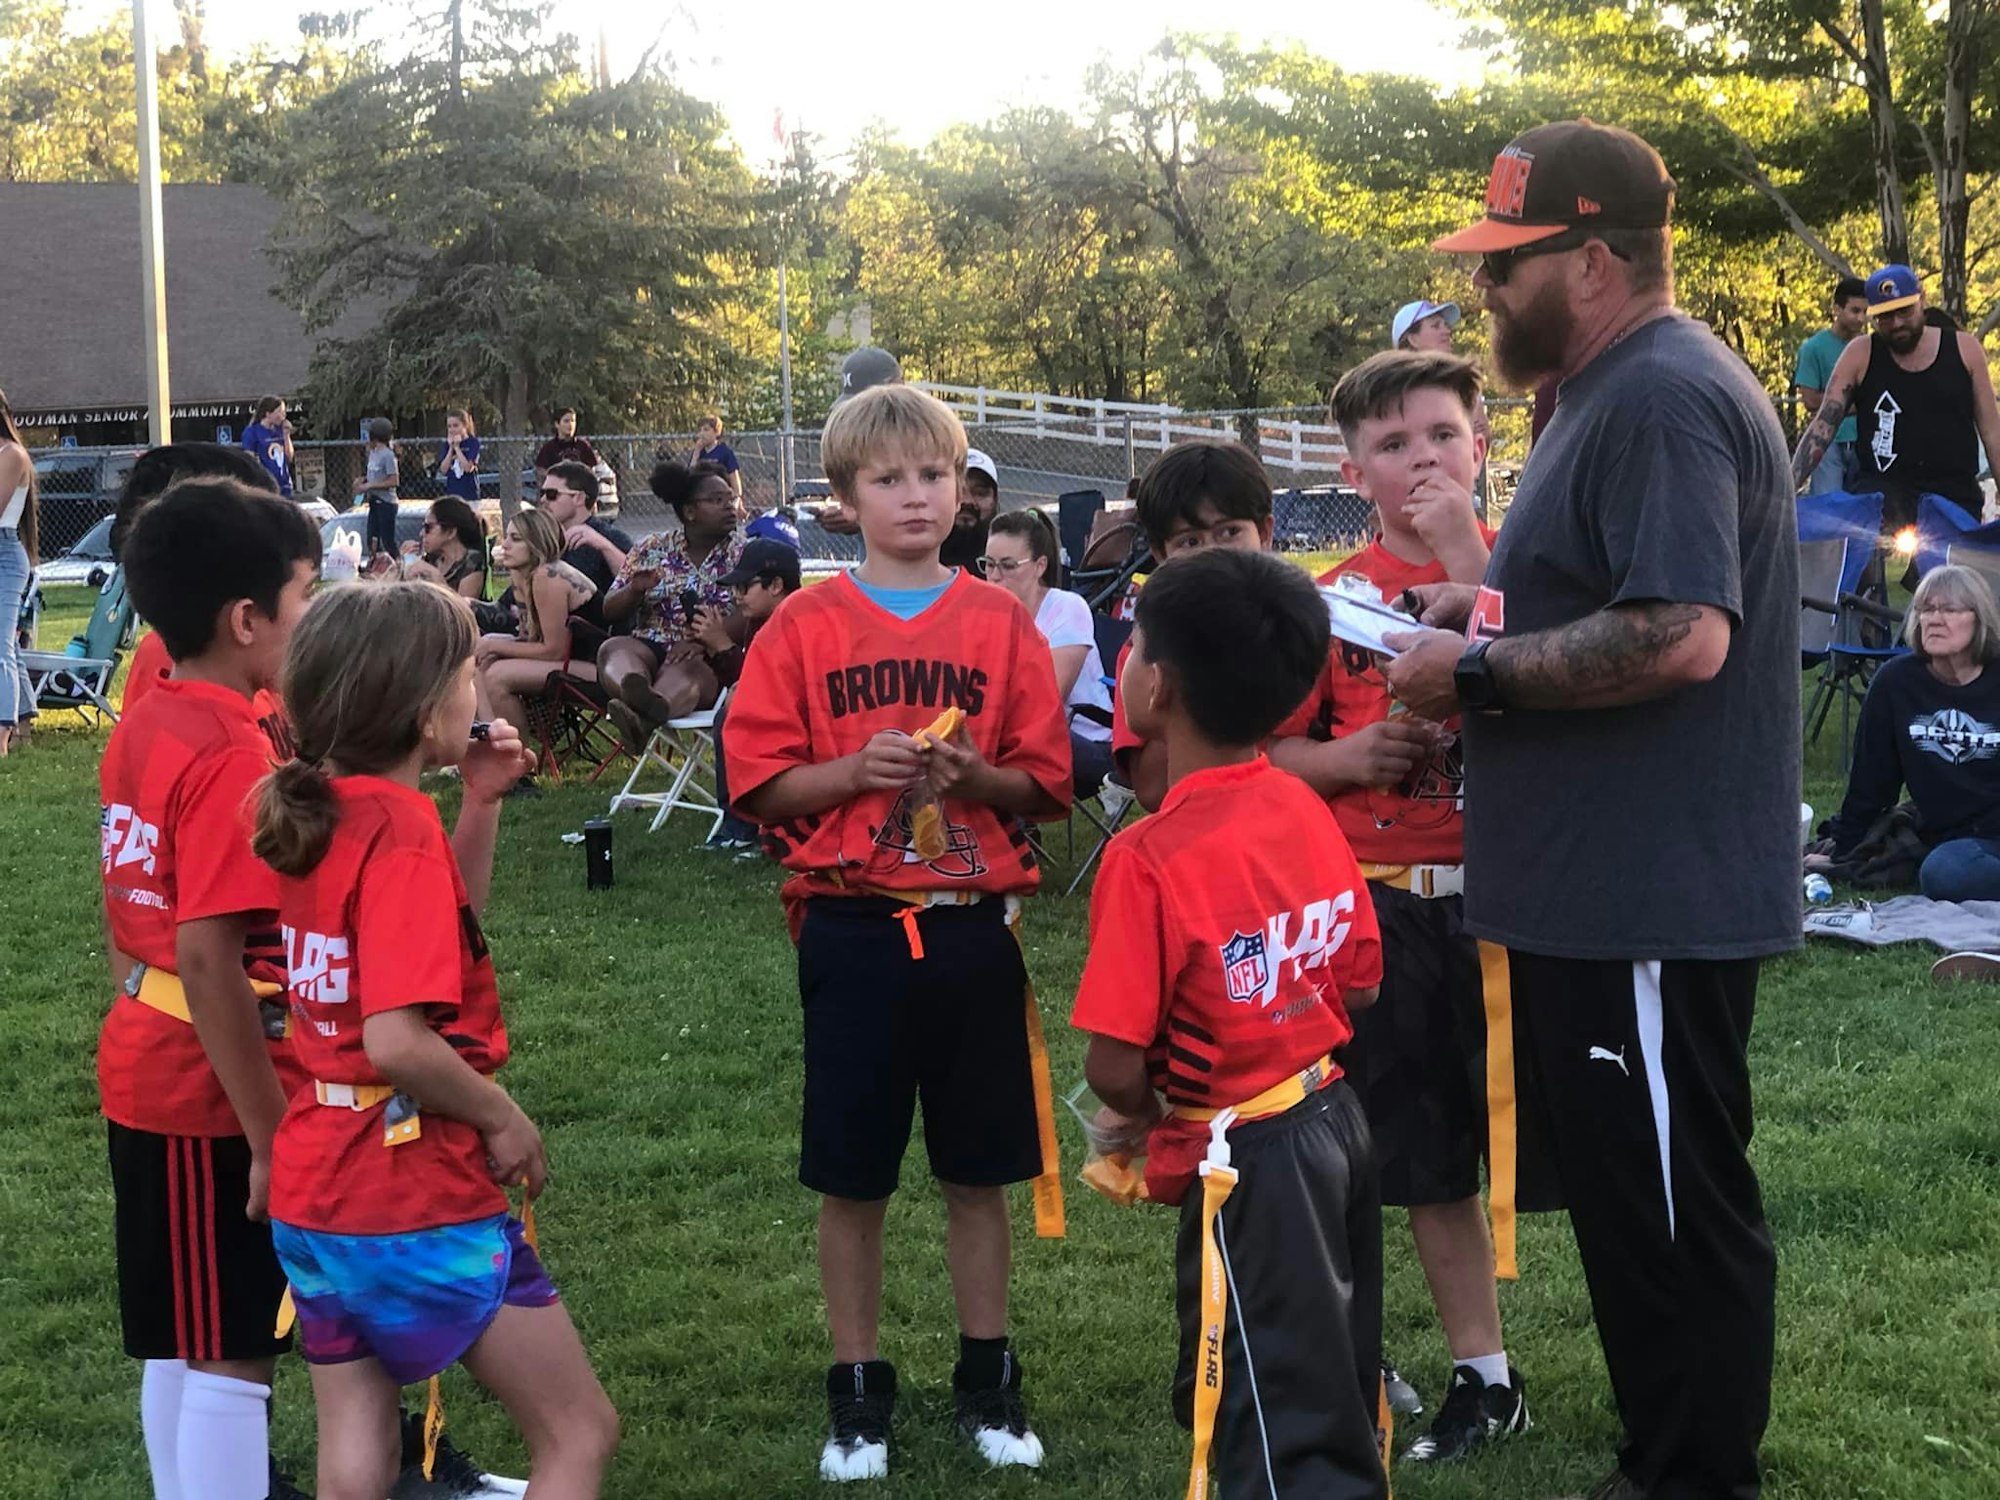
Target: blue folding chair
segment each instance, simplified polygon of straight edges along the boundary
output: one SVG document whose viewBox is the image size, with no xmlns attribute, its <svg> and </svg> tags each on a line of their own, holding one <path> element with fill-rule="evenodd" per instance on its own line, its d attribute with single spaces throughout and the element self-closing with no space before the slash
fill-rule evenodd
<svg viewBox="0 0 2000 1500">
<path fill-rule="evenodd" d="M 1063 568 L 1071 570 L 1081 567 L 1095 517 L 1106 508 L 1106 498 L 1100 490 L 1091 489 L 1061 493 L 1057 498 L 1057 525 Z"/>
<path fill-rule="evenodd" d="M 27 675 L 39 711 L 74 711 L 88 721 L 117 723 L 118 712 L 109 699 L 110 687 L 124 654 L 130 649 L 138 626 L 136 611 L 127 592 L 122 568 L 114 568 L 103 584 L 84 632 L 72 639 L 65 653 L 22 651 L 18 658 Z"/>
</svg>

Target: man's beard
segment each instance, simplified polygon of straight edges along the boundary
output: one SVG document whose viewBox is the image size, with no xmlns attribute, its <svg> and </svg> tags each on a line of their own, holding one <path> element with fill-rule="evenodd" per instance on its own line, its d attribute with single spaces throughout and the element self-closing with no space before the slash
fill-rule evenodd
<svg viewBox="0 0 2000 1500">
<path fill-rule="evenodd" d="M 968 530 L 975 529 L 985 524 L 988 516 L 976 501 L 962 501 L 958 508 L 955 519 L 955 529 Z"/>
<path fill-rule="evenodd" d="M 1575 318 L 1562 283 L 1551 280 L 1540 289 L 1526 307 L 1517 312 L 1505 311 L 1499 303 L 1489 302 L 1488 310 L 1492 318 L 1491 353 L 1494 367 L 1502 383 L 1518 391 L 1529 391 L 1546 379 L 1563 371 L 1575 334 Z"/>
<path fill-rule="evenodd" d="M 1892 351 L 1899 354 L 1908 354 L 1917 348 L 1923 337 L 1926 325 L 1920 322 L 1915 327 L 1885 334 L 1885 339 Z"/>
</svg>

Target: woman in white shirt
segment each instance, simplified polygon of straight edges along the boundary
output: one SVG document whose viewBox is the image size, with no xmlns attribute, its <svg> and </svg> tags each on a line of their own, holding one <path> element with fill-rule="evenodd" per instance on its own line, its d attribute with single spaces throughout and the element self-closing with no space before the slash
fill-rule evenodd
<svg viewBox="0 0 2000 1500">
<path fill-rule="evenodd" d="M 1096 643 L 1093 616 L 1081 595 L 1052 586 L 1058 576 L 1059 544 L 1055 527 L 1040 510 L 1028 509 L 1002 513 L 991 522 L 987 547 L 978 564 L 983 576 L 1021 598 L 1051 648 L 1059 692 L 1066 706 L 1072 747 L 1074 784 L 1079 797 L 1093 794 L 1111 772 L 1111 695 L 1104 681 L 1106 669 Z"/>
<path fill-rule="evenodd" d="M 26 727 L 20 720 L 34 711 L 18 652 L 18 631 L 20 611 L 38 554 L 38 495 L 32 459 L 22 442 L 4 393 L 0 391 L 0 758 L 4 758 Z"/>
</svg>

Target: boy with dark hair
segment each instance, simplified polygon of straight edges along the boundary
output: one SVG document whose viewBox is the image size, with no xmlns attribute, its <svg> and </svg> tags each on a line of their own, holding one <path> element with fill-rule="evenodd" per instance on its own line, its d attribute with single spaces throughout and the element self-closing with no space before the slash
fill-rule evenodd
<svg viewBox="0 0 2000 1500">
<path fill-rule="evenodd" d="M 398 551 L 395 528 L 400 477 L 398 464 L 393 448 L 394 428 L 387 418 L 370 419 L 367 425 L 366 468 L 364 480 L 357 486 L 357 497 L 366 500 L 368 509 L 366 526 L 367 544 L 371 555 L 377 552 L 395 556 Z"/>
<path fill-rule="evenodd" d="M 1175 445 L 1139 478 L 1136 499 L 1137 523 L 1159 562 L 1209 547 L 1256 551 L 1269 550 L 1273 528 L 1273 498 L 1269 481 L 1257 456 L 1239 441 L 1196 439 Z M 1156 811 L 1165 792 L 1165 746 L 1148 743 L 1136 733 L 1119 707 L 1118 689 L 1114 687 L 1113 762 L 1143 808 Z M 1113 672 L 1121 682 L 1129 644 Z"/>
<path fill-rule="evenodd" d="M 1298 780 L 1272 767 L 1257 748 L 1311 687 L 1328 654 L 1328 611 L 1306 575 L 1276 558 L 1219 549 L 1167 561 L 1144 588 L 1121 688 L 1135 730 L 1166 748 L 1169 790 L 1157 814 L 1111 840 L 1093 893 L 1090 950 L 1071 1022 L 1091 1034 L 1085 1077 L 1104 1105 L 1091 1127 L 1099 1148 L 1146 1157 L 1145 1197 L 1182 1207 L 1176 1259 L 1180 1352 L 1174 1390 L 1176 1415 L 1196 1433 L 1190 1494 L 1206 1494 L 1209 1470 L 1222 1494 L 1374 1499 L 1387 1494 L 1377 1429 L 1382 1291 L 1379 1211 L 1367 1123 L 1333 1056 L 1352 1033 L 1348 1010 L 1373 1002 L 1382 958 L 1360 871 L 1329 810 Z"/>
<path fill-rule="evenodd" d="M 1010 1233 L 1004 1185 L 1035 1179 L 1038 1231 L 1061 1233 L 1061 1203 L 1047 1066 L 1013 917 L 1040 877 L 1022 821 L 1061 818 L 1070 798 L 1069 746 L 1050 655 L 1028 615 L 1004 589 L 939 564 L 939 550 L 954 522 L 966 445 L 960 422 L 935 399 L 906 386 L 881 386 L 843 403 L 827 422 L 821 454 L 836 497 L 856 512 L 868 552 L 861 567 L 791 598 L 760 632 L 731 705 L 726 759 L 738 806 L 763 825 L 767 846 L 793 874 L 783 893 L 798 951 L 805 1035 L 801 1182 L 821 1194 L 820 1269 L 836 1360 L 826 1378 L 831 1424 L 819 1471 L 829 1481 L 885 1476 L 897 1374 L 878 1349 L 884 1215 L 921 1100 L 929 1162 L 947 1203 L 950 1270 L 961 1333 L 953 1382 L 958 1427 L 991 1465 L 1039 1466 L 1043 1446 L 1028 1426 L 1019 1364 L 1006 1340 Z"/>
<path fill-rule="evenodd" d="M 1323 795 L 1363 866 L 1384 945 L 1383 1003 L 1358 1018 L 1344 1061 L 1373 1129 L 1384 1203 L 1404 1207 L 1454 1363 L 1448 1393 L 1432 1425 L 1403 1454 L 1410 1461 L 1451 1461 L 1529 1425 L 1523 1383 L 1504 1353 L 1495 1283 L 1496 1251 L 1479 1198 L 1480 1155 L 1488 1140 L 1488 1027 L 1500 1027 L 1495 1100 L 1512 1100 L 1511 1025 L 1504 952 L 1476 942 L 1462 930 L 1462 763 L 1456 721 L 1440 725 L 1397 712 L 1374 659 L 1338 648 L 1330 654 L 1312 694 L 1275 734 L 1269 757 Z M 1476 518 L 1472 487 L 1485 447 L 1473 428 L 1480 378 L 1471 364 L 1447 353 L 1405 350 L 1377 355 L 1344 376 L 1335 390 L 1331 411 L 1348 447 L 1342 477 L 1376 508 L 1381 534 L 1319 581 L 1359 580 L 1373 596 L 1395 606 L 1410 588 L 1446 581 L 1477 582 L 1485 572 L 1491 535 Z M 1501 1274 L 1512 1277 L 1516 1152 L 1511 1127 L 1492 1140 L 1494 1216 Z"/>
<path fill-rule="evenodd" d="M 735 567 L 718 581 L 733 592 L 740 629 L 732 632 L 730 617 L 704 607 L 696 613 L 693 633 L 709 650 L 719 678 L 726 686 L 739 680 L 747 653 L 756 635 L 784 601 L 802 587 L 801 562 L 796 548 L 766 536 L 747 540 Z M 724 815 L 703 846 L 706 850 L 733 853 L 741 860 L 760 859 L 756 825 L 735 812 L 730 799 L 726 757 L 722 749 L 728 702 L 719 704 L 712 732 L 717 746 L 715 795 Z"/>
<path fill-rule="evenodd" d="M 285 1284 L 264 1219 L 271 1139 L 297 1077 L 282 1047 L 283 1010 L 259 1008 L 287 979 L 276 919 L 277 879 L 250 851 L 246 802 L 271 765 L 271 749 L 252 711 L 252 695 L 274 685 L 288 640 L 313 588 L 321 541 L 304 513 L 230 479 L 186 480 L 140 515 L 121 553 L 133 602 L 175 658 L 174 675 L 127 712 L 113 731 L 102 767 L 102 862 L 110 946 L 130 975 L 115 997 L 99 1038 L 98 1082 L 109 1134 L 125 1352 L 146 1362 L 141 1413 L 156 1497 L 264 1497 L 269 1483 L 267 1411 L 273 1360 L 286 1343 L 272 1334 Z"/>
</svg>

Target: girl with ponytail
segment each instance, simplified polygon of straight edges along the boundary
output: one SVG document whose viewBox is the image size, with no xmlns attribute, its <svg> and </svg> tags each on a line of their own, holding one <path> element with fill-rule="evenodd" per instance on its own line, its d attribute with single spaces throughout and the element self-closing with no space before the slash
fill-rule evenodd
<svg viewBox="0 0 2000 1500">
<path fill-rule="evenodd" d="M 547 1179 L 546 1155 L 536 1127 L 493 1078 L 510 1052 L 492 965 L 477 919 L 489 890 L 501 799 L 534 760 L 505 720 L 475 729 L 474 621 L 465 600 L 434 584 L 395 582 L 323 592 L 294 633 L 282 680 L 299 754 L 261 787 L 253 847 L 280 874 L 279 917 L 285 939 L 294 1054 L 314 1083 L 294 1094 L 272 1145 L 270 1208 L 274 1244 L 291 1285 L 319 1417 L 319 1494 L 380 1497 L 395 1483 L 401 1451 L 395 1414 L 399 1388 L 460 1362 L 501 1400 L 528 1440 L 535 1493 L 595 1497 L 616 1438 L 616 1418 L 507 1192 L 518 1185 L 532 1201 Z M 465 801 L 451 840 L 418 778 L 427 767 L 459 766 Z"/>
</svg>

